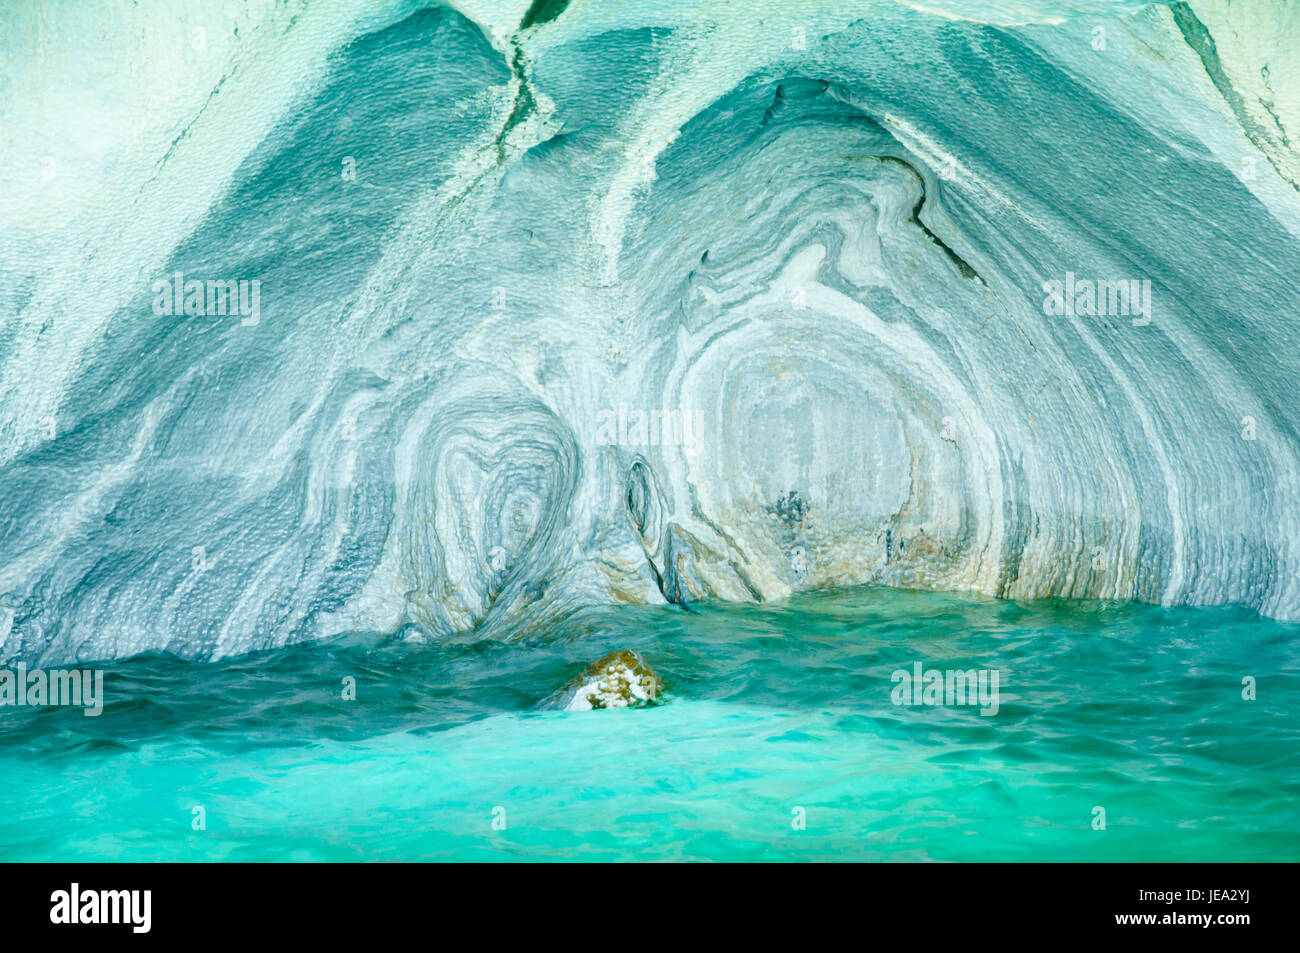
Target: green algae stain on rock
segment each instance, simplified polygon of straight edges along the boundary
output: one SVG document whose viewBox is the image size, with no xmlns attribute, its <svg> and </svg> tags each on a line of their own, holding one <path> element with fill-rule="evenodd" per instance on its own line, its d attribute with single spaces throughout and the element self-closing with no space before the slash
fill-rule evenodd
<svg viewBox="0 0 1300 953">
<path fill-rule="evenodd" d="M 570 0 L 534 0 L 520 24 L 520 29 L 526 29 L 532 26 L 552 21 L 559 17 L 568 5 Z"/>
</svg>

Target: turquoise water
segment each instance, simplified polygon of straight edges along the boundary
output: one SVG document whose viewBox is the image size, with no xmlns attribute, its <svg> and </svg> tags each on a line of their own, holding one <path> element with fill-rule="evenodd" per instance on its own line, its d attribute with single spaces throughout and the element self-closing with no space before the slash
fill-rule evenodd
<svg viewBox="0 0 1300 953">
<path fill-rule="evenodd" d="M 865 588 L 809 595 L 765 606 L 627 607 L 603 610 L 527 641 L 429 644 L 410 639 L 356 637 L 207 664 L 149 655 L 107 665 L 105 713 L 96 719 L 68 709 L 0 709 L 0 856 L 7 860 L 823 859 L 904 860 L 1300 860 L 1300 681 L 1295 629 L 1236 609 L 1162 609 L 1145 605 L 1060 602 L 1024 604 L 950 595 Z M 535 711 L 536 703 L 593 659 L 614 648 L 637 648 L 666 681 L 669 701 L 658 708 L 580 713 Z M 927 668 L 998 669 L 1001 708 L 990 718 L 969 707 L 895 706 L 890 675 L 919 661 Z M 1257 678 L 1257 700 L 1241 699 L 1244 676 Z M 357 679 L 356 701 L 341 698 L 346 676 Z M 1105 808 L 1106 829 L 1093 830 L 1095 807 Z M 203 808 L 205 830 L 193 830 L 196 805 Z"/>
</svg>

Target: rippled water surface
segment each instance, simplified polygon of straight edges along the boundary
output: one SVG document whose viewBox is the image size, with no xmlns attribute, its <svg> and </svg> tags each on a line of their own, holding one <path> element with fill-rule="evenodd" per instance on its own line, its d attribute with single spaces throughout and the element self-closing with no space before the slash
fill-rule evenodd
<svg viewBox="0 0 1300 953">
<path fill-rule="evenodd" d="M 1300 680 L 1294 628 L 1233 609 L 1168 610 L 1131 604 L 999 602 L 968 597 L 864 588 L 810 595 L 767 606 L 637 607 L 604 610 L 527 641 L 448 644 L 363 636 L 203 665 L 154 655 L 112 663 L 105 671 L 107 706 L 97 719 L 72 710 L 0 708 L 0 856 L 7 860 L 725 859 L 1000 860 L 1300 860 Z M 576 713 L 538 712 L 534 705 L 594 658 L 616 648 L 637 648 L 666 680 L 668 703 L 654 709 Z M 920 661 L 926 668 L 999 670 L 1001 708 L 989 718 L 968 707 L 908 707 L 891 704 L 891 673 Z M 1242 679 L 1256 677 L 1258 698 L 1242 700 Z M 356 701 L 341 698 L 346 676 L 357 679 Z M 206 830 L 192 830 L 195 805 L 204 807 Z M 1105 809 L 1106 830 L 1092 829 L 1097 807 Z"/>
</svg>

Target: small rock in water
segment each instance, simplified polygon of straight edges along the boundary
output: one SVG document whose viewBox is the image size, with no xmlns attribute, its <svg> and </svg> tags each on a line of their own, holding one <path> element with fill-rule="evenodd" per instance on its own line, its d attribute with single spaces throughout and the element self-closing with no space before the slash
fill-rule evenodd
<svg viewBox="0 0 1300 953">
<path fill-rule="evenodd" d="M 595 709 L 624 708 L 655 704 L 662 687 L 662 681 L 635 651 L 625 650 L 611 653 L 592 664 L 541 704 L 542 708 L 572 711 L 587 711 Z"/>
</svg>

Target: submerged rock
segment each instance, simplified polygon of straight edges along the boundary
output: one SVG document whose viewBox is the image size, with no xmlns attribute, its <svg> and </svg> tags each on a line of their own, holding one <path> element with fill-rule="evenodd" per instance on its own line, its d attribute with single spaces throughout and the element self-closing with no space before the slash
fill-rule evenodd
<svg viewBox="0 0 1300 953">
<path fill-rule="evenodd" d="M 598 709 L 636 707 L 655 704 L 664 684 L 638 653 L 628 650 L 612 652 L 590 665 L 558 691 L 541 703 L 541 708 L 571 711 L 586 711 Z"/>
</svg>

